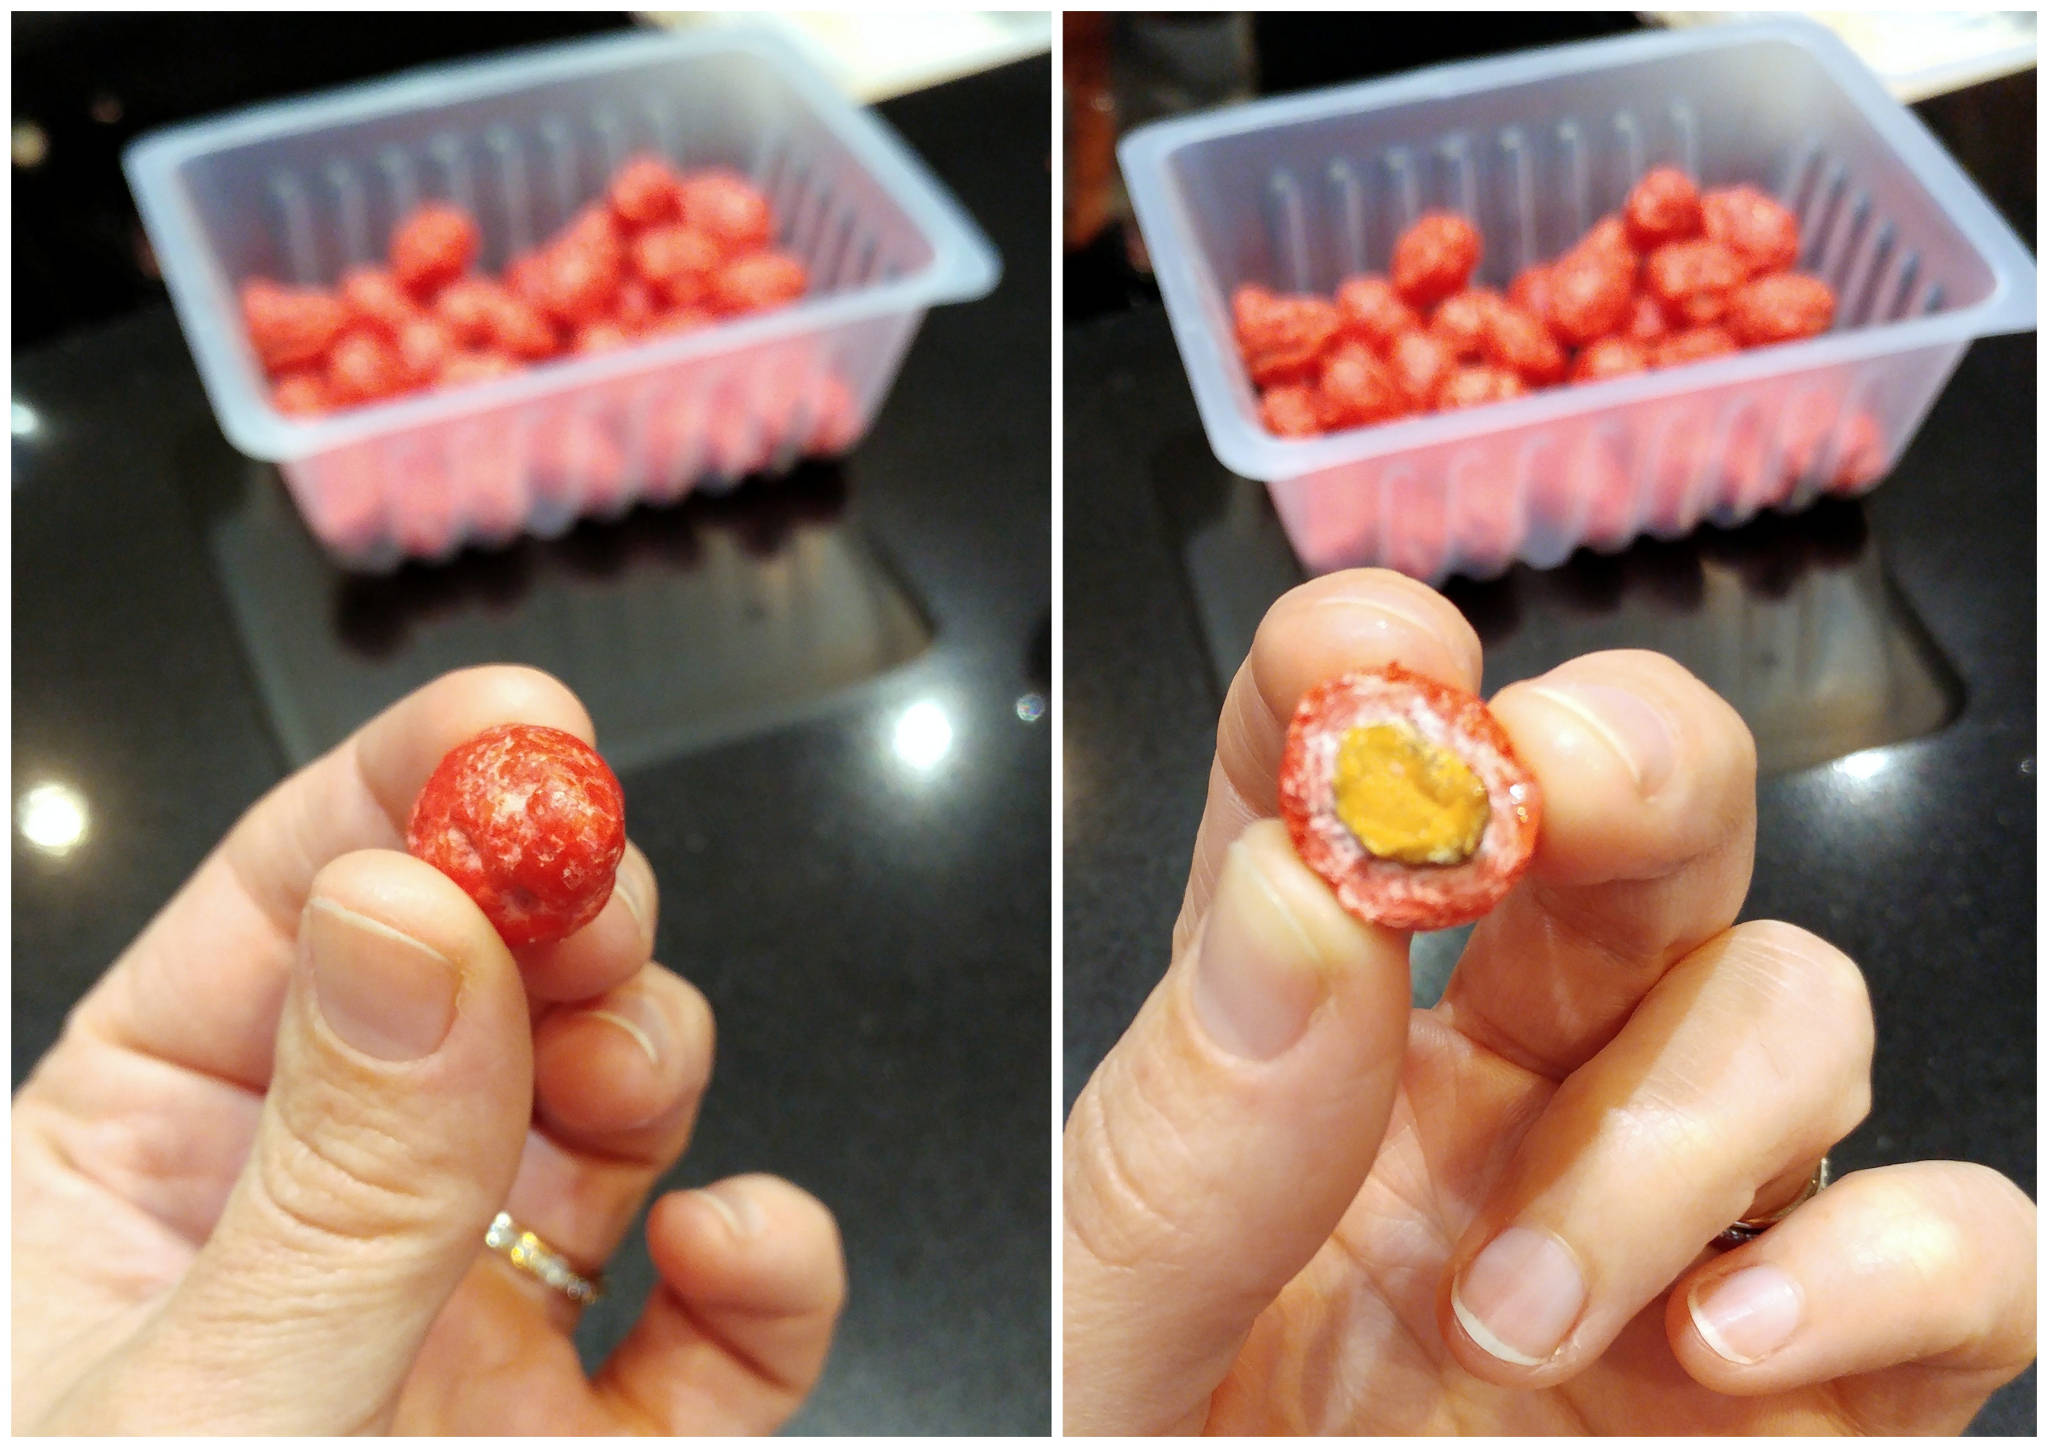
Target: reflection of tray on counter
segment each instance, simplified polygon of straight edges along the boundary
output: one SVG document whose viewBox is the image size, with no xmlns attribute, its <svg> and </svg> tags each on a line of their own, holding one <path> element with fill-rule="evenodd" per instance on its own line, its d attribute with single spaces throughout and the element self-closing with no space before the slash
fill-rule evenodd
<svg viewBox="0 0 2048 1448">
<path fill-rule="evenodd" d="M 903 583 L 845 514 L 844 490 L 837 470 L 822 466 L 801 469 L 779 487 L 640 512 L 614 523 L 589 522 L 562 538 L 375 578 L 344 576 L 327 567 L 267 476 L 251 476 L 241 508 L 216 523 L 211 543 L 238 631 L 287 753 L 297 765 L 327 749 L 360 723 L 366 699 L 393 700 L 452 668 L 511 657 L 563 677 L 604 724 L 606 757 L 621 771 L 800 717 L 924 653 L 932 631 Z"/>
</svg>

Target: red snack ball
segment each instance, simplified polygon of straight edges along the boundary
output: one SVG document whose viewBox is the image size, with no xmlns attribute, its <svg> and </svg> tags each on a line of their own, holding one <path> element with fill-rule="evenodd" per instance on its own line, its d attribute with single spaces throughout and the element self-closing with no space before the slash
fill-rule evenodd
<svg viewBox="0 0 2048 1448">
<path fill-rule="evenodd" d="M 521 371 L 521 364 L 511 356 L 488 350 L 459 351 L 449 356 L 441 368 L 437 386 L 446 390 L 506 376 Z"/>
<path fill-rule="evenodd" d="M 1539 318 L 1509 303 L 1501 303 L 1492 309 L 1483 338 L 1483 352 L 1488 361 L 1515 373 L 1532 386 L 1546 386 L 1563 380 L 1567 364 L 1566 354 Z"/>
<path fill-rule="evenodd" d="M 1638 256 L 1626 222 L 1619 214 L 1608 214 L 1595 223 L 1569 254 L 1593 254 L 1633 260 Z"/>
<path fill-rule="evenodd" d="M 329 403 L 326 387 L 320 373 L 309 370 L 285 374 L 276 381 L 272 394 L 272 401 L 277 410 L 290 416 L 305 416 L 316 415 L 327 410 Z"/>
<path fill-rule="evenodd" d="M 410 380 L 402 358 L 392 343 L 379 332 L 364 329 L 350 332 L 337 342 L 329 354 L 326 381 L 329 398 L 337 406 L 347 406 L 383 398 L 405 390 Z"/>
<path fill-rule="evenodd" d="M 1670 242 L 1694 238 L 1702 232 L 1701 196 L 1689 177 L 1675 168 L 1659 167 L 1645 174 L 1628 196 L 1621 215 L 1630 241 L 1637 250 L 1646 252 Z"/>
<path fill-rule="evenodd" d="M 582 354 L 612 350 L 629 345 L 633 339 L 625 329 L 615 321 L 599 320 L 577 330 L 571 344 L 571 351 Z"/>
<path fill-rule="evenodd" d="M 538 304 L 552 319 L 572 327 L 597 320 L 609 312 L 624 273 L 619 254 L 600 242 L 574 238 L 560 243 L 543 256 L 535 285 L 539 295 Z"/>
<path fill-rule="evenodd" d="M 1550 296 L 1546 319 L 1555 335 L 1570 346 L 1584 346 L 1619 329 L 1629 313 L 1635 268 L 1634 254 L 1600 248 L 1578 250 L 1561 259 L 1549 272 Z"/>
<path fill-rule="evenodd" d="M 449 284 L 437 295 L 433 305 L 433 314 L 458 344 L 466 346 L 482 345 L 492 340 L 500 305 L 511 296 L 496 282 L 482 278 L 463 278 Z"/>
<path fill-rule="evenodd" d="M 1671 327 L 1662 305 L 1653 295 L 1640 292 L 1631 297 L 1628 311 L 1618 335 L 1639 343 L 1654 343 L 1669 334 Z"/>
<path fill-rule="evenodd" d="M 514 295 L 535 306 L 543 305 L 545 294 L 546 263 L 544 253 L 534 252 L 515 257 L 506 267 L 503 277 L 504 287 Z"/>
<path fill-rule="evenodd" d="M 561 344 L 555 328 L 538 308 L 506 290 L 500 289 L 491 303 L 488 318 L 488 339 L 496 348 L 513 356 L 529 360 L 539 360 L 554 356 L 561 350 Z"/>
<path fill-rule="evenodd" d="M 661 309 L 661 299 L 653 287 L 637 277 L 630 276 L 622 280 L 614 299 L 614 319 L 619 327 L 629 333 L 636 333 L 649 325 Z"/>
<path fill-rule="evenodd" d="M 396 338 L 396 347 L 402 367 L 411 385 L 423 385 L 438 379 L 456 344 L 448 328 L 430 316 L 423 315 L 400 328 Z"/>
<path fill-rule="evenodd" d="M 615 776 L 596 751 L 572 734 L 540 725 L 512 724 L 489 729 L 451 750 L 433 771 L 413 807 L 406 833 L 408 852 L 452 878 L 474 900 L 510 947 L 563 939 L 594 919 L 611 895 L 626 842 L 623 793 Z"/>
<path fill-rule="evenodd" d="M 1721 326 L 1709 325 L 1675 331 L 1651 348 L 1652 365 L 1659 368 L 1681 365 L 1737 352 L 1741 349 L 1733 336 Z"/>
<path fill-rule="evenodd" d="M 1390 373 L 1412 410 L 1426 410 L 1433 407 L 1443 383 L 1456 368 L 1457 363 L 1448 346 L 1441 339 L 1417 329 L 1396 338 L 1388 350 L 1388 365 Z"/>
<path fill-rule="evenodd" d="M 1644 345 L 1626 337 L 1616 336 L 1597 340 L 1580 353 L 1573 363 L 1570 376 L 1574 382 L 1589 382 L 1646 371 L 1650 365 L 1650 352 Z"/>
<path fill-rule="evenodd" d="M 319 289 L 286 286 L 262 279 L 253 279 L 242 286 L 241 298 L 244 320 L 254 349 L 266 370 L 276 376 L 318 362 L 349 325 L 351 312 L 341 300 Z"/>
<path fill-rule="evenodd" d="M 1276 296 L 1259 287 L 1244 287 L 1234 297 L 1233 310 L 1239 344 L 1249 372 L 1257 386 L 1265 387 L 1308 380 L 1325 350 L 1334 342 L 1341 328 L 1342 314 L 1335 305 L 1316 296 Z"/>
<path fill-rule="evenodd" d="M 1758 277 L 1738 289 L 1731 298 L 1725 321 L 1727 329 L 1741 345 L 1751 346 L 1787 341 L 1824 333 L 1833 321 L 1835 297 L 1825 282 L 1806 275 L 1781 273 Z"/>
<path fill-rule="evenodd" d="M 1731 294 L 1747 275 L 1741 259 L 1727 245 L 1708 239 L 1671 243 L 1650 254 L 1644 269 L 1645 289 L 1659 300 L 1675 325 L 1701 325 L 1717 321 L 1726 311 Z"/>
<path fill-rule="evenodd" d="M 707 234 L 682 225 L 665 225 L 649 229 L 633 241 L 630 251 L 631 265 L 638 278 L 658 289 L 673 306 L 699 305 L 710 296 L 713 277 L 723 258 L 718 244 Z"/>
<path fill-rule="evenodd" d="M 1459 292 L 1443 300 L 1431 315 L 1428 331 L 1441 340 L 1459 361 L 1476 361 L 1484 355 L 1487 333 L 1493 318 L 1503 303 L 1499 294 L 1488 289 L 1478 288 Z"/>
<path fill-rule="evenodd" d="M 1447 377 L 1439 389 L 1435 399 L 1437 409 L 1447 410 L 1485 404 L 1525 396 L 1528 390 L 1521 378 L 1514 373 L 1494 366 L 1481 365 L 1458 368 Z"/>
<path fill-rule="evenodd" d="M 444 203 L 428 203 L 415 211 L 395 229 L 390 246 L 390 267 L 399 284 L 417 296 L 426 296 L 466 273 L 476 257 L 480 244 L 480 233 L 473 219 L 460 208 Z"/>
<path fill-rule="evenodd" d="M 1304 694 L 1289 723 L 1279 777 L 1280 813 L 1300 858 L 1333 889 L 1342 907 L 1360 919 L 1402 930 L 1440 929 L 1478 919 L 1498 903 L 1526 869 L 1535 847 L 1543 810 L 1537 780 L 1520 764 L 1504 730 L 1478 698 L 1391 664 L 1330 679 Z M 1447 864 L 1413 864 L 1373 854 L 1339 815 L 1337 796 L 1338 760 L 1344 736 L 1352 730 L 1387 724 L 1440 746 L 1470 770 L 1486 793 L 1486 822 L 1476 848 L 1464 860 Z"/>
<path fill-rule="evenodd" d="M 1549 267 L 1538 265 L 1527 268 L 1516 276 L 1508 289 L 1507 300 L 1532 315 L 1547 322 L 1552 291 L 1551 271 Z"/>
<path fill-rule="evenodd" d="M 400 285 L 391 272 L 376 267 L 358 267 L 344 274 L 341 287 L 341 296 L 359 324 L 373 326 L 394 337 L 404 325 L 423 315 L 422 307 Z"/>
<path fill-rule="evenodd" d="M 1445 212 L 1425 214 L 1399 238 L 1394 248 L 1391 268 L 1393 285 L 1401 298 L 1412 306 L 1424 309 L 1466 287 L 1482 255 L 1482 241 L 1476 228 L 1462 216 Z"/>
<path fill-rule="evenodd" d="M 1705 235 L 1734 251 L 1751 275 L 1783 270 L 1796 264 L 1800 241 L 1797 218 L 1774 198 L 1751 186 L 1738 186 L 1706 191 L 1701 200 Z"/>
<path fill-rule="evenodd" d="M 1338 429 L 1360 426 L 1397 417 L 1407 410 L 1407 402 L 1390 371 L 1364 342 L 1352 341 L 1340 345 L 1323 363 L 1317 398 L 1323 428 Z"/>
<path fill-rule="evenodd" d="M 1420 318 L 1400 297 L 1390 282 L 1382 277 L 1361 275 L 1346 279 L 1337 289 L 1336 300 L 1345 330 L 1383 352 L 1398 335 L 1421 326 Z"/>
<path fill-rule="evenodd" d="M 660 157 L 644 155 L 629 159 L 616 173 L 607 194 L 613 213 L 623 225 L 637 228 L 671 220 L 679 214 L 682 177 Z"/>
<path fill-rule="evenodd" d="M 786 305 L 800 299 L 808 288 L 808 276 L 803 264 L 791 254 L 770 251 L 751 254 L 727 264 L 713 275 L 711 299 L 716 308 L 727 313 L 742 313 L 766 310 Z"/>
<path fill-rule="evenodd" d="M 1305 437 L 1319 434 L 1322 429 L 1320 404 L 1313 388 L 1297 385 L 1281 385 L 1265 393 L 1260 400 L 1261 420 L 1269 431 L 1284 437 Z"/>
<path fill-rule="evenodd" d="M 731 170 L 711 169 L 683 177 L 678 195 L 683 223 L 707 234 L 730 255 L 768 245 L 773 235 L 773 219 L 767 197 L 745 177 Z"/>
</svg>

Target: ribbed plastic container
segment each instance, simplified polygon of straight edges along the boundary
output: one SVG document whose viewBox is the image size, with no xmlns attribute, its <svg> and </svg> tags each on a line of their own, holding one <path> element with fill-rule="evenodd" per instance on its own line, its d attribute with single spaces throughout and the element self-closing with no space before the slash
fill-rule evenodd
<svg viewBox="0 0 2048 1448">
<path fill-rule="evenodd" d="M 1154 124 L 1121 142 L 1121 164 L 1211 447 L 1225 466 L 1267 484 L 1295 551 L 1312 570 L 1381 563 L 1430 581 L 1454 572 L 1488 577 L 1517 559 L 1548 568 L 1582 545 L 1615 550 L 1640 533 L 1677 537 L 1704 519 L 1733 524 L 1765 506 L 1797 510 L 1823 492 L 1873 487 L 1905 448 L 1971 339 L 2034 327 L 2035 260 L 1940 145 L 1832 33 L 1792 19 L 1635 36 L 1474 62 Z M 1801 269 L 1828 280 L 1839 299 L 1833 332 L 1687 366 L 1301 440 L 1267 433 L 1232 335 L 1230 297 L 1241 283 L 1328 295 L 1347 274 L 1387 270 L 1393 241 L 1422 211 L 1446 207 L 1474 218 L 1486 241 L 1478 281 L 1502 288 L 1522 267 L 1553 258 L 1619 205 L 1636 179 L 1655 164 L 1679 165 L 1706 185 L 1757 184 L 1786 202 L 1802 223 Z"/>
<path fill-rule="evenodd" d="M 167 130 L 137 141 L 124 158 L 131 187 L 222 430 L 246 454 L 278 463 L 311 530 L 345 563 L 369 570 L 526 533 L 553 536 L 585 514 L 610 514 L 849 448 L 867 429 L 927 308 L 986 294 L 999 276 L 999 259 L 979 229 L 889 128 L 852 104 L 788 42 L 764 32 L 725 29 L 685 36 L 642 34 L 433 69 Z M 600 354 L 550 361 L 510 377 L 306 419 L 278 413 L 239 317 L 238 286 L 252 276 L 329 286 L 350 266 L 382 258 L 394 223 L 424 199 L 452 199 L 478 217 L 487 272 L 546 239 L 599 194 L 620 162 L 648 150 L 686 167 L 729 166 L 752 178 L 771 197 L 785 247 L 808 266 L 813 291 L 793 306 Z"/>
</svg>

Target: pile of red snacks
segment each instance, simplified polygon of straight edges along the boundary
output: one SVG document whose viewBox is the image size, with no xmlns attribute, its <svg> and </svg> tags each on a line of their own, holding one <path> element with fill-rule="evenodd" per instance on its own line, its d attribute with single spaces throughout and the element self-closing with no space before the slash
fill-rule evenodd
<svg viewBox="0 0 2048 1448">
<path fill-rule="evenodd" d="M 480 232 L 472 216 L 448 202 L 425 203 L 395 227 L 386 266 L 351 269 L 333 290 L 251 280 L 241 288 L 244 322 L 282 413 L 308 415 L 501 376 L 550 358 L 623 346 L 633 340 L 709 326 L 724 318 L 786 305 L 805 294 L 809 279 L 799 259 L 772 246 L 776 222 L 766 196 L 747 179 L 724 168 L 679 172 L 657 157 L 629 159 L 614 175 L 605 194 L 542 247 L 514 258 L 496 280 L 474 272 Z"/>
<path fill-rule="evenodd" d="M 1257 285 L 1240 286 L 1233 299 L 1235 333 L 1269 431 L 1298 438 L 1420 414 L 1504 400 L 1561 383 L 1596 381 L 1819 334 L 1832 324 L 1835 298 L 1825 281 L 1790 271 L 1801 245 L 1796 217 L 1772 198 L 1747 185 L 1701 192 L 1682 171 L 1659 167 L 1642 177 L 1619 213 L 1604 218 L 1564 255 L 1520 273 L 1505 293 L 1470 284 L 1483 250 L 1477 227 L 1463 217 L 1441 212 L 1424 215 L 1396 242 L 1389 277 L 1361 275 L 1345 279 L 1333 298 L 1277 295 Z"/>
</svg>

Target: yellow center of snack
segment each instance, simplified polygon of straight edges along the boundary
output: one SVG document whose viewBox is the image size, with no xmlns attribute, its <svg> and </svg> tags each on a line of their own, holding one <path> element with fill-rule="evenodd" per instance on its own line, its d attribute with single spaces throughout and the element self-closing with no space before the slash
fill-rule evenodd
<svg viewBox="0 0 2048 1448">
<path fill-rule="evenodd" d="M 1409 864 L 1455 865 L 1471 857 L 1481 841 L 1491 812 L 1485 787 L 1471 769 L 1451 751 L 1428 742 L 1403 724 L 1384 723 L 1348 729 L 1339 742 L 1334 783 L 1336 816 L 1372 855 Z"/>
</svg>

